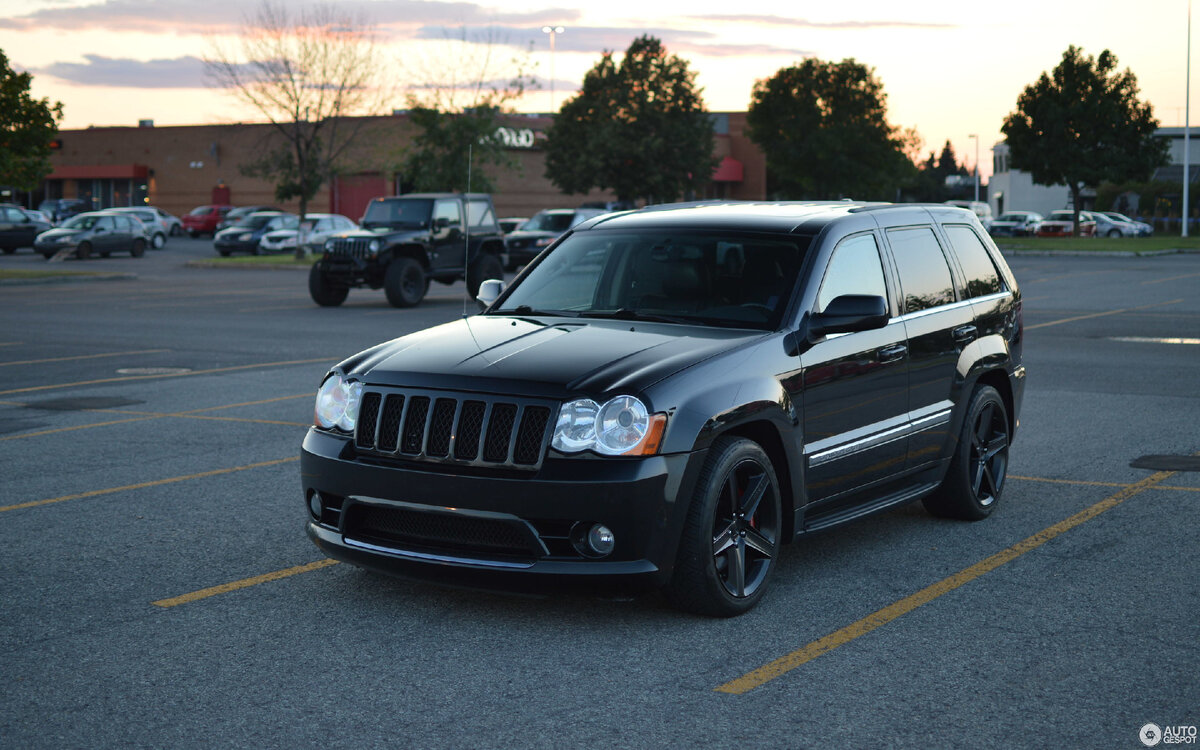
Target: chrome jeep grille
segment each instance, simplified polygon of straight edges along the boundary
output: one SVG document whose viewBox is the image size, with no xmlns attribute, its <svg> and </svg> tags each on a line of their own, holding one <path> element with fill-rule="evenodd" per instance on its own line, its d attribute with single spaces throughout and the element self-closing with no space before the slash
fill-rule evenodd
<svg viewBox="0 0 1200 750">
<path fill-rule="evenodd" d="M 400 459 L 466 466 L 534 470 L 540 467 L 550 435 L 552 404 L 538 400 L 419 390 L 377 388 L 368 386 L 363 394 L 355 440 L 356 447 L 364 453 Z"/>
</svg>

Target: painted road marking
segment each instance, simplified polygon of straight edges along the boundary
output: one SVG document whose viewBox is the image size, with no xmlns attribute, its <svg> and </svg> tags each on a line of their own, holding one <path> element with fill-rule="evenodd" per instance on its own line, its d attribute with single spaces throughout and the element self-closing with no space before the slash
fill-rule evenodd
<svg viewBox="0 0 1200 750">
<path fill-rule="evenodd" d="M 876 629 L 928 603 L 1037 548 L 1060 535 L 1119 505 L 1126 500 L 1157 485 L 1176 474 L 1176 472 L 1159 472 L 1125 488 L 1078 513 L 1031 536 L 1020 542 L 851 624 L 740 677 L 717 687 L 714 691 L 738 695 L 744 694 Z"/>
<path fill-rule="evenodd" d="M 134 355 L 167 352 L 170 349 L 153 349 L 149 350 L 140 350 L 64 357 L 33 360 L 5 362 L 0 362 L 0 367 L 18 365 L 24 365 L 50 363 L 81 360 L 95 359 L 109 357 Z"/>
<path fill-rule="evenodd" d="M 1200 338 L 1165 338 L 1143 337 L 1109 337 L 1111 341 L 1138 343 L 1177 344 L 1190 345 L 1200 345 Z"/>
<path fill-rule="evenodd" d="M 251 369 L 338 361 L 338 358 L 321 358 L 263 363 L 193 371 L 184 373 L 169 373 L 165 374 L 130 376 L 30 387 L 0 391 L 0 395 L 5 395 L 110 383 L 181 377 L 247 370 Z"/>
<path fill-rule="evenodd" d="M 1178 280 L 1200 277 L 1200 273 L 1191 273 L 1170 277 L 1146 281 L 1141 282 L 1141 285 L 1149 285 L 1163 283 Z"/>
<path fill-rule="evenodd" d="M 147 488 L 243 471 L 294 462 L 300 459 L 296 456 L 223 469 L 219 469 L 188 475 L 157 480 L 111 488 L 90 491 L 41 500 L 0 507 L 0 512 L 4 512 L 53 504 L 67 501 Z"/>
<path fill-rule="evenodd" d="M 1030 330 L 1082 320 L 1114 315 L 1135 311 L 1176 304 L 1182 302 L 1182 298 L 1171 301 L 1130 308 L 1121 309 L 1101 312 L 1077 316 L 1048 322 L 1025 326 L 1025 330 Z"/>
<path fill-rule="evenodd" d="M 155 601 L 151 603 L 158 607 L 168 608 L 214 596 L 320 569 L 338 564 L 337 560 L 327 559 L 247 578 L 211 587 L 175 597 Z"/>
</svg>

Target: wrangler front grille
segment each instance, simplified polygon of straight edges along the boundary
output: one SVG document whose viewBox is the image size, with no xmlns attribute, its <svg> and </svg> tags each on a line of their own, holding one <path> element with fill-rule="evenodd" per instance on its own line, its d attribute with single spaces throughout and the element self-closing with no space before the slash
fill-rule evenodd
<svg viewBox="0 0 1200 750">
<path fill-rule="evenodd" d="M 542 463 L 551 424 L 552 404 L 526 399 L 481 396 L 452 393 L 394 389 L 378 389 L 368 386 L 363 395 L 355 442 L 361 452 L 400 459 L 479 467 L 536 470 Z"/>
<path fill-rule="evenodd" d="M 348 257 L 363 260 L 367 259 L 373 255 L 369 249 L 369 244 L 373 241 L 378 241 L 372 239 L 338 238 L 333 241 L 332 249 L 328 251 L 330 255 Z"/>
</svg>

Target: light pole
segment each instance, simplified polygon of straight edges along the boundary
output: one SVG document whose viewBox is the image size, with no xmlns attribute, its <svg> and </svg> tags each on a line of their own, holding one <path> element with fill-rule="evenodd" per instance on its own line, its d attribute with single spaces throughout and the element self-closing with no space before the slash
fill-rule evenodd
<svg viewBox="0 0 1200 750">
<path fill-rule="evenodd" d="M 979 191 L 980 187 L 979 174 L 979 138 L 977 134 L 969 134 L 969 138 L 974 139 L 975 143 L 975 155 L 974 178 L 974 201 L 979 203 Z"/>
<path fill-rule="evenodd" d="M 566 30 L 561 26 L 542 26 L 542 32 L 550 35 L 550 82 L 551 104 L 551 114 L 555 109 L 555 74 L 554 69 L 555 41 L 557 34 L 563 33 Z"/>
<path fill-rule="evenodd" d="M 1182 231 L 1181 237 L 1188 237 L 1189 212 L 1190 162 L 1190 38 L 1191 16 L 1191 0 L 1188 3 L 1186 74 L 1185 79 L 1185 114 L 1184 139 L 1183 190 Z"/>
</svg>

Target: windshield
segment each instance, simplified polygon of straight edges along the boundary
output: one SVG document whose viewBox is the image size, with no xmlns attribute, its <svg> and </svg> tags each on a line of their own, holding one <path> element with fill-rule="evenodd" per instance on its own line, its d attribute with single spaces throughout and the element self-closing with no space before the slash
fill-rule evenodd
<svg viewBox="0 0 1200 750">
<path fill-rule="evenodd" d="M 568 230 L 571 226 L 573 213 L 558 213 L 540 212 L 519 228 L 523 231 L 552 232 L 560 234 Z"/>
<path fill-rule="evenodd" d="M 264 214 L 250 214 L 237 220 L 234 226 L 241 228 L 258 229 L 264 227 L 278 216 L 274 214 L 262 215 Z"/>
<path fill-rule="evenodd" d="M 421 229 L 428 227 L 433 203 L 432 199 L 413 199 L 376 200 L 369 204 L 362 222 L 364 228 L 380 227 Z"/>
<path fill-rule="evenodd" d="M 78 215 L 65 222 L 62 226 L 65 228 L 86 230 L 92 228 L 98 220 L 99 217 L 86 215 Z"/>
<path fill-rule="evenodd" d="M 195 216 L 204 216 L 209 214 L 213 211 L 213 207 L 209 206 L 199 206 L 190 211 L 188 215 Z"/>
<path fill-rule="evenodd" d="M 808 243 L 807 238 L 785 238 L 723 234 L 637 233 L 591 231 L 572 235 L 526 275 L 494 313 L 526 315 L 541 314 L 641 320 L 772 330 L 778 327 L 793 291 Z"/>
</svg>

